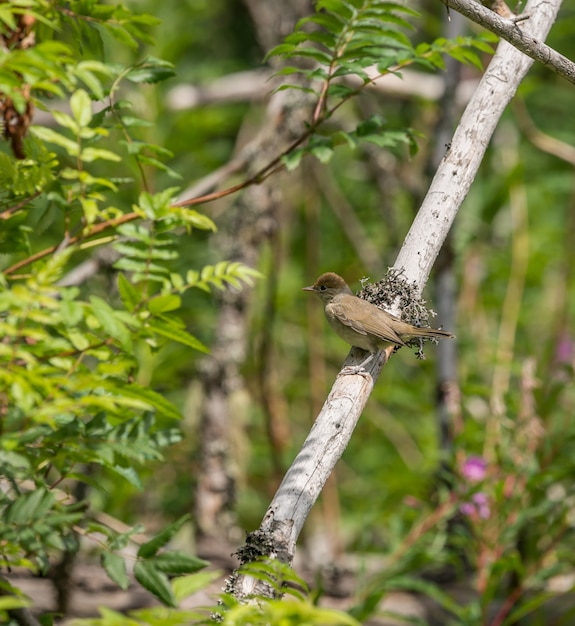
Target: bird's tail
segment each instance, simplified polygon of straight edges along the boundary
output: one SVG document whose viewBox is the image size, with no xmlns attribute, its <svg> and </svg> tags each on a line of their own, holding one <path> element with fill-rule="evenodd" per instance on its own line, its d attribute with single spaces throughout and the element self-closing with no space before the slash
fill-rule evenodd
<svg viewBox="0 0 575 626">
<path fill-rule="evenodd" d="M 435 338 L 435 339 L 446 338 L 455 338 L 455 335 L 447 331 L 442 330 L 438 329 L 428 328 L 420 328 L 414 327 L 410 334 L 414 337 Z"/>
</svg>

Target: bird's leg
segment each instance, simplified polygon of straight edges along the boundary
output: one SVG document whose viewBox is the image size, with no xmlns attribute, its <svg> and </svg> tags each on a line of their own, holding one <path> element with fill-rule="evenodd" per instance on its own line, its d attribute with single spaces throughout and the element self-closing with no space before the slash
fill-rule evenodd
<svg viewBox="0 0 575 626">
<path fill-rule="evenodd" d="M 341 374 L 346 375 L 353 374 L 357 374 L 365 370 L 365 366 L 373 359 L 376 353 L 369 353 L 367 357 L 358 365 L 353 366 L 351 365 L 345 367 L 341 370 Z"/>
</svg>

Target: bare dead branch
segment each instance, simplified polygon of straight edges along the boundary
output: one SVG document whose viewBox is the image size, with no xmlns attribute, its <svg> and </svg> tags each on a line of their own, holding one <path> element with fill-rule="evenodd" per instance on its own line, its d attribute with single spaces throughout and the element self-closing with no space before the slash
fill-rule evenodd
<svg viewBox="0 0 575 626">
<path fill-rule="evenodd" d="M 510 18 L 505 18 L 474 0 L 441 0 L 446 6 L 464 15 L 471 20 L 501 37 L 528 56 L 544 65 L 570 82 L 575 84 L 575 63 L 547 45 L 536 35 L 532 29 L 520 27 L 519 21 L 529 21 L 531 17 L 530 12 L 526 10 L 523 15 Z"/>
<path fill-rule="evenodd" d="M 529 115 L 527 108 L 523 100 L 519 98 L 514 101 L 513 109 L 515 113 L 518 126 L 521 131 L 530 142 L 539 149 L 543 151 L 567 162 L 575 166 L 575 147 L 569 144 L 539 130 Z"/>
<path fill-rule="evenodd" d="M 261 100 L 268 96 L 274 85 L 269 82 L 273 74 L 271 70 L 259 69 L 228 74 L 205 85 L 179 85 L 171 89 L 167 94 L 166 102 L 168 109 L 173 111 L 184 110 L 215 103 L 236 102 L 243 102 L 253 100 Z"/>
</svg>

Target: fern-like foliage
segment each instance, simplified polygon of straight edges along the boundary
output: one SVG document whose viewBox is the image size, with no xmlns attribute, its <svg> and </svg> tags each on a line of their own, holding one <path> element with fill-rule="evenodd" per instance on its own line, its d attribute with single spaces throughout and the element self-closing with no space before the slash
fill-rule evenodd
<svg viewBox="0 0 575 626">
<path fill-rule="evenodd" d="M 228 287 L 241 288 L 242 284 L 252 285 L 254 279 L 261 276 L 259 272 L 241 263 L 224 261 L 217 264 L 204 266 L 201 270 L 189 270 L 184 274 L 170 270 L 170 264 L 176 261 L 178 257 L 172 232 L 163 232 L 138 225 L 128 224 L 119 229 L 124 238 L 113 247 L 123 255 L 115 264 L 116 269 L 124 271 L 118 277 L 119 292 L 125 308 L 141 320 L 143 333 L 157 342 L 159 338 L 179 343 L 207 353 L 207 348 L 187 331 L 177 312 L 182 306 L 181 295 L 192 287 L 207 291 L 214 289 L 222 290 Z M 212 229 L 214 224 L 207 218 L 191 211 L 194 216 L 188 218 L 201 228 Z M 186 209 L 176 209 L 182 211 L 191 212 Z"/>
<path fill-rule="evenodd" d="M 314 93 L 318 97 L 307 143 L 283 156 L 283 162 L 289 170 L 295 169 L 305 154 L 311 153 L 322 162 L 328 162 L 336 146 L 345 142 L 354 147 L 360 141 L 368 141 L 391 148 L 407 145 L 411 152 L 417 151 L 416 134 L 412 129 L 390 128 L 384 117 L 380 116 L 361 122 L 354 131 L 339 132 L 329 135 L 321 133 L 320 126 L 344 103 L 374 81 L 387 74 L 401 75 L 401 70 L 412 65 L 421 65 L 427 70 L 435 70 L 444 68 L 443 55 L 447 54 L 464 63 L 470 63 L 481 69 L 481 61 L 476 51 L 493 53 L 488 41 L 493 41 L 493 36 L 462 37 L 452 40 L 441 38 L 430 44 L 413 45 L 406 33 L 413 29 L 412 22 L 419 17 L 418 12 L 405 5 L 381 0 L 318 0 L 315 14 L 299 21 L 294 30 L 282 43 L 270 51 L 267 57 L 280 56 L 288 61 L 299 60 L 298 65 L 288 64 L 278 71 L 278 75 L 299 75 L 304 77 L 305 83 L 285 83 L 279 89 L 299 89 Z M 346 79 L 354 76 L 354 83 Z"/>
<path fill-rule="evenodd" d="M 121 306 L 93 294 L 85 301 L 77 287 L 61 287 L 57 285 L 76 249 L 70 247 L 35 265 L 35 271 L 25 280 L 0 286 L 0 405 L 4 414 L 0 444 L 0 474 L 11 484 L 0 495 L 0 512 L 5 522 L 0 529 L 0 540 L 5 554 L 0 563 L 47 568 L 49 549 L 61 549 L 76 542 L 74 525 L 88 523 L 83 505 L 63 502 L 53 494 L 53 487 L 64 481 L 81 481 L 98 488 L 91 466 L 97 466 L 129 482 L 134 488 L 141 488 L 137 465 L 161 458 L 161 449 L 179 440 L 179 431 L 164 422 L 181 418 L 179 409 L 158 393 L 137 381 L 143 347 L 146 355 L 172 341 L 206 353 L 207 348 L 188 331 L 179 313 L 182 292 L 194 287 L 205 290 L 251 283 L 258 273 L 238 263 L 221 263 L 181 275 L 165 267 L 178 256 L 173 250 L 173 237 L 167 232 L 156 233 L 153 228 L 136 227 L 123 229 L 124 240 L 116 246 L 125 255 L 117 262 L 124 270 L 117 275 Z M 104 563 L 115 580 L 123 580 L 118 559 L 109 555 Z M 165 602 L 172 602 L 164 587 L 153 584 L 152 591 Z M 155 571 L 155 564 L 146 560 L 138 566 L 145 585 L 145 571 Z M 181 574 L 193 565 L 174 560 L 174 570 Z"/>
<path fill-rule="evenodd" d="M 351 74 L 357 75 L 366 83 L 373 80 L 364 69 L 375 64 L 382 72 L 412 56 L 413 47 L 404 32 L 413 28 L 407 17 L 419 17 L 418 13 L 406 6 L 396 3 L 377 0 L 320 0 L 316 5 L 316 14 L 298 21 L 294 33 L 287 36 L 284 42 L 272 50 L 268 56 L 280 55 L 289 58 L 305 57 L 313 60 L 318 66 L 310 69 L 289 66 L 281 70 L 280 74 L 302 73 L 309 79 L 320 79 L 328 82 L 340 76 Z M 351 94 L 353 90 L 334 88 L 338 96 Z"/>
<path fill-rule="evenodd" d="M 110 578 L 126 589 L 130 581 L 121 551 L 131 536 L 95 522 L 87 502 L 68 497 L 79 482 L 101 490 L 106 476 L 127 481 L 132 488 L 141 489 L 140 469 L 148 462 L 161 460 L 163 449 L 181 438 L 174 421 L 181 418 L 180 408 L 149 386 L 149 371 L 154 354 L 173 341 L 200 352 L 209 351 L 188 328 L 194 322 L 182 319 L 182 293 L 194 287 L 204 290 L 249 285 L 259 273 L 240 264 L 227 262 L 179 273 L 178 242 L 195 230 L 216 230 L 212 220 L 193 209 L 173 206 L 176 189 L 168 188 L 156 194 L 147 193 L 146 173 L 152 168 L 177 177 L 166 163 L 172 153 L 137 136 L 138 130 L 150 123 L 133 115 L 129 103 L 114 99 L 122 81 L 154 83 L 173 75 L 172 64 L 150 56 L 128 67 L 101 61 L 104 31 L 132 49 L 150 40 L 145 30 L 157 20 L 99 0 L 48 1 L 19 0 L 0 4 L 0 44 L 9 32 L 17 43 L 25 38 L 27 25 L 36 29 L 25 47 L 2 45 L 0 111 L 10 111 L 12 123 L 23 137 L 17 152 L 5 143 L 0 146 L 0 476 L 0 566 L 47 571 L 55 551 L 78 550 L 78 533 L 98 532 L 103 564 Z M 165 550 L 158 554 L 182 523 L 178 521 L 141 546 L 134 568 L 136 578 L 165 604 L 174 606 L 177 600 L 168 577 L 195 572 L 206 564 L 195 558 Z M 63 287 L 61 280 L 97 246 L 114 244 L 118 255 L 108 292 L 91 293 L 89 287 Z M 54 125 L 28 125 L 39 98 L 46 95 L 68 101 L 65 110 L 53 110 Z M 127 157 L 134 162 L 143 182 L 139 187 L 122 166 Z M 133 193 L 127 207 L 117 207 L 119 192 Z M 95 113 L 95 100 L 107 100 Z"/>
<path fill-rule="evenodd" d="M 287 59 L 300 58 L 311 59 L 314 63 L 313 67 L 286 66 L 278 72 L 279 76 L 300 73 L 311 81 L 319 81 L 320 86 L 314 90 L 321 96 L 328 90 L 330 95 L 342 98 L 355 94 L 357 90 L 340 83 L 332 84 L 333 80 L 342 76 L 353 75 L 359 77 L 364 84 L 369 84 L 378 76 L 388 73 L 396 73 L 403 67 L 416 63 L 432 69 L 443 68 L 442 54 L 449 54 L 461 62 L 474 64 L 481 69 L 481 61 L 473 48 L 492 54 L 492 49 L 488 42 L 495 39 L 490 35 L 475 38 L 462 36 L 452 40 L 441 38 L 430 44 L 425 43 L 414 46 L 405 33 L 413 29 L 412 19 L 421 17 L 418 12 L 402 4 L 380 0 L 319 0 L 316 4 L 316 14 L 299 21 L 293 33 L 287 36 L 283 43 L 271 50 L 267 57 L 281 56 Z M 298 85 L 284 85 L 280 88 L 302 88 Z"/>
</svg>

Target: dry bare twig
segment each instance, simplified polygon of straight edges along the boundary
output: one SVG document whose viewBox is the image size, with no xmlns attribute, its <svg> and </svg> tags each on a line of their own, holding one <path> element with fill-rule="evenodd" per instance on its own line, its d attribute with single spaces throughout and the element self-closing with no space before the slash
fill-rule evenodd
<svg viewBox="0 0 575 626">
<path fill-rule="evenodd" d="M 531 12 L 526 9 L 522 15 L 508 18 L 502 17 L 493 10 L 484 6 L 475 0 L 441 0 L 447 7 L 464 15 L 469 19 L 496 34 L 507 41 L 523 53 L 546 66 L 570 82 L 575 84 L 575 63 L 544 43 L 541 37 L 537 33 L 535 29 L 520 27 L 519 22 L 529 22 L 532 18 Z"/>
</svg>

